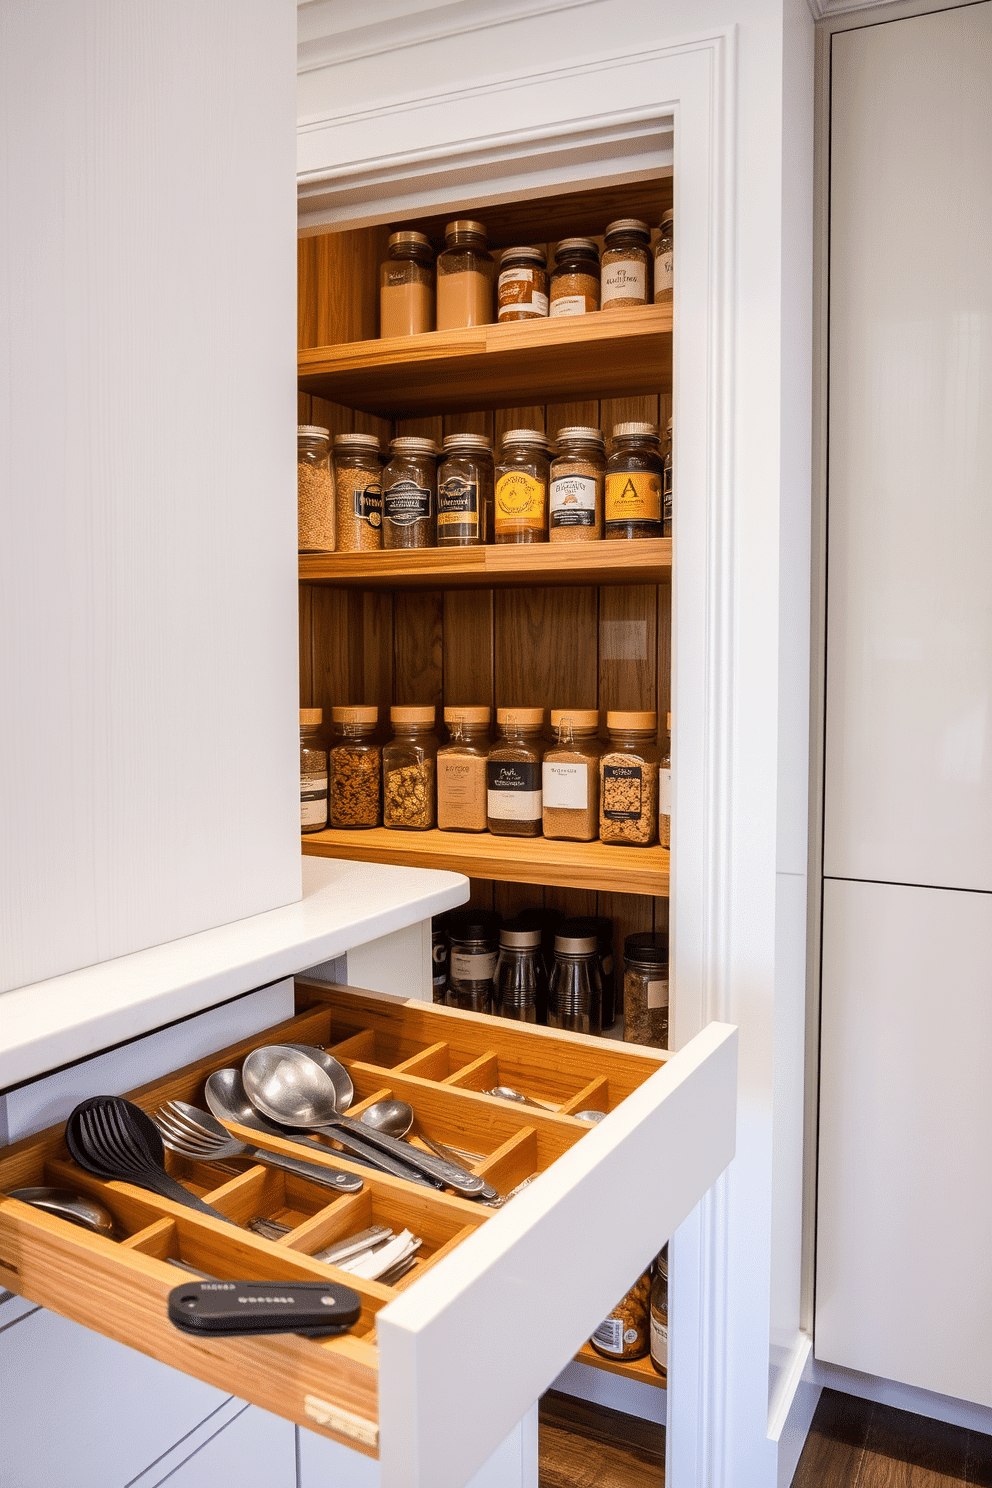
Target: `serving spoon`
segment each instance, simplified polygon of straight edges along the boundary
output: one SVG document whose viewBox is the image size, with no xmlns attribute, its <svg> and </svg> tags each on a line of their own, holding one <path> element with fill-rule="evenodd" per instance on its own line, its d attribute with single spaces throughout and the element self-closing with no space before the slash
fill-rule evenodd
<svg viewBox="0 0 992 1488">
<path fill-rule="evenodd" d="M 399 1139 L 405 1137 L 414 1126 L 415 1114 L 413 1107 L 409 1103 L 396 1099 L 384 1099 L 363 1110 L 360 1119 L 361 1123 Z M 442 1147 L 434 1142 L 422 1132 L 418 1130 L 418 1136 L 442 1160 L 451 1161 L 451 1155 Z M 477 1196 L 484 1202 L 491 1202 L 499 1197 L 497 1190 L 486 1184 Z"/>
<path fill-rule="evenodd" d="M 35 1186 L 12 1190 L 7 1196 L 15 1199 L 111 1239 L 117 1239 L 114 1218 L 107 1207 L 92 1198 L 67 1189 L 49 1186 Z"/>
</svg>

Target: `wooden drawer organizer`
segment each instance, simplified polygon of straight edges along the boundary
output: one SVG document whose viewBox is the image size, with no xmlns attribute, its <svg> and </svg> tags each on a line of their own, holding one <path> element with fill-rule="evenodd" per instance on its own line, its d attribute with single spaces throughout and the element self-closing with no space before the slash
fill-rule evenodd
<svg viewBox="0 0 992 1488">
<path fill-rule="evenodd" d="M 378 1445 L 376 1314 L 497 1212 L 464 1199 L 358 1167 L 365 1185 L 359 1194 L 340 1195 L 258 1164 L 232 1175 L 167 1154 L 169 1171 L 242 1227 L 254 1216 L 273 1217 L 291 1228 L 275 1243 L 123 1183 L 104 1183 L 80 1170 L 66 1153 L 61 1124 L 0 1152 L 0 1286 L 232 1393 L 374 1456 Z M 280 1041 L 311 1042 L 329 1049 L 347 1066 L 355 1086 L 354 1113 L 389 1095 L 411 1101 L 428 1136 L 481 1157 L 470 1164 L 503 1194 L 546 1168 L 593 1129 L 570 1113 L 583 1109 L 612 1110 L 652 1075 L 669 1057 L 660 1051 L 629 1048 L 302 980 L 297 981 L 297 1017 L 140 1088 L 128 1097 L 151 1114 L 165 1099 L 180 1098 L 204 1107 L 203 1082 L 214 1069 L 240 1063 L 253 1046 Z M 289 1335 L 263 1339 L 194 1340 L 172 1328 L 166 1317 L 166 1295 L 183 1280 L 171 1256 L 222 1279 L 339 1279 L 361 1294 L 362 1318 L 351 1334 L 321 1342 Z M 412 1229 L 423 1241 L 416 1266 L 393 1287 L 358 1279 L 310 1258 L 313 1252 L 376 1221 Z M 14 1188 L 45 1183 L 94 1194 L 111 1209 L 124 1240 L 110 1241 L 3 1196 Z M 495 1099 L 481 1091 L 507 1084 L 549 1106 L 544 1110 Z M 234 1127 L 234 1132 L 259 1145 L 320 1161 L 289 1142 Z M 346 1154 L 328 1145 L 328 1162 L 354 1168 Z"/>
</svg>

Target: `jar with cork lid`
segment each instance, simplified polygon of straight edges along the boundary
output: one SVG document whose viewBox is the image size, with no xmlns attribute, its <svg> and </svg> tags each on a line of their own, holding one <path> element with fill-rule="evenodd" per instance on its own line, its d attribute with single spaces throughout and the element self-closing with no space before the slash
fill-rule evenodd
<svg viewBox="0 0 992 1488">
<path fill-rule="evenodd" d="M 321 740 L 322 709 L 299 709 L 300 744 L 301 831 L 305 833 L 319 831 L 326 828 L 328 820 L 328 759 Z"/>
<path fill-rule="evenodd" d="M 434 330 L 435 312 L 434 252 L 427 237 L 419 232 L 401 231 L 389 235 L 387 257 L 380 267 L 380 337 L 388 338 L 424 333 Z"/>
<path fill-rule="evenodd" d="M 607 226 L 605 237 L 605 245 L 601 261 L 601 308 L 605 310 L 645 305 L 651 303 L 651 232 L 648 224 L 636 219 L 618 219 Z"/>
<path fill-rule="evenodd" d="M 388 828 L 427 831 L 435 825 L 436 805 L 435 784 L 438 741 L 435 731 L 435 709 L 433 705 L 395 705 L 389 709 L 394 738 L 384 747 L 382 754 L 383 794 L 383 825 Z"/>
<path fill-rule="evenodd" d="M 298 547 L 300 552 L 334 552 L 336 537 L 334 476 L 330 465 L 330 433 L 325 427 L 300 425 L 298 429 Z"/>
<path fill-rule="evenodd" d="M 437 756 L 437 822 L 439 829 L 449 831 L 484 832 L 488 827 L 486 769 L 490 745 L 489 732 L 491 711 L 488 706 L 445 706 L 444 720 L 450 734 L 450 741 L 441 747 Z"/>
<path fill-rule="evenodd" d="M 656 742 L 657 716 L 654 711 L 608 711 L 607 722 L 610 742 L 600 758 L 600 800 L 599 835 L 602 842 L 647 847 L 656 841 L 658 826 L 658 786 L 659 752 Z"/>
<path fill-rule="evenodd" d="M 543 805 L 543 836 L 553 839 L 579 841 L 594 841 L 598 835 L 599 785 L 599 762 L 602 746 L 598 738 L 599 714 L 597 710 L 557 709 L 551 711 L 551 725 L 557 739 L 544 754 L 542 777 Z"/>
<path fill-rule="evenodd" d="M 657 239 L 654 246 L 655 267 L 654 278 L 654 303 L 671 303 L 673 299 L 674 269 L 674 211 L 670 209 L 663 214 Z"/>
<path fill-rule="evenodd" d="M 550 467 L 549 512 L 549 542 L 594 541 L 603 537 L 603 499 L 606 465 L 604 436 L 599 428 L 576 426 L 562 428 L 557 435 L 555 457 Z"/>
<path fill-rule="evenodd" d="M 525 246 L 506 249 L 501 256 L 497 290 L 498 309 L 497 318 L 500 323 L 506 323 L 547 317 L 549 308 L 547 264 L 544 251 L 538 247 Z"/>
<path fill-rule="evenodd" d="M 448 223 L 445 229 L 445 249 L 437 259 L 437 330 L 443 331 L 488 324 L 493 321 L 493 294 L 494 262 L 487 248 L 486 226 L 476 221 L 460 219 Z"/>
<path fill-rule="evenodd" d="M 542 814 L 543 804 L 541 770 L 543 751 L 541 734 L 544 718 L 543 708 L 504 707 L 497 710 L 498 739 L 489 752 L 487 763 L 487 824 L 490 832 L 497 835 L 536 837 L 542 835 Z"/>
<path fill-rule="evenodd" d="M 662 536 L 662 509 L 661 500 L 663 469 L 657 426 L 644 422 L 627 422 L 614 426 L 611 453 L 606 466 L 604 528 L 606 538 L 636 539 Z"/>
<path fill-rule="evenodd" d="M 380 445 L 377 436 L 361 433 L 335 435 L 334 448 L 336 486 L 337 542 L 339 551 L 370 551 L 382 548 L 382 496 Z"/>
<path fill-rule="evenodd" d="M 438 470 L 437 547 L 459 547 L 483 545 L 493 540 L 494 467 L 491 441 L 487 437 L 472 433 L 457 433 L 444 437 L 442 462 Z"/>
<path fill-rule="evenodd" d="M 433 547 L 435 543 L 436 523 L 436 470 L 438 451 L 433 439 L 402 435 L 391 441 L 390 458 L 382 477 L 382 546 L 387 549 L 415 549 Z"/>
<path fill-rule="evenodd" d="M 598 311 L 600 306 L 600 262 L 598 246 L 594 240 L 585 238 L 569 238 L 558 242 L 555 265 L 551 276 L 549 316 L 553 318 L 580 315 Z"/>
<path fill-rule="evenodd" d="M 374 705 L 333 706 L 332 712 L 335 734 L 328 757 L 329 825 L 335 829 L 360 829 L 377 827 L 380 823 L 381 752 L 374 739 L 378 718 L 378 709 Z"/>
<path fill-rule="evenodd" d="M 495 474 L 495 540 L 497 544 L 546 542 L 548 538 L 548 495 L 550 474 L 549 441 L 543 433 L 528 429 L 514 429 L 504 434 Z"/>
</svg>

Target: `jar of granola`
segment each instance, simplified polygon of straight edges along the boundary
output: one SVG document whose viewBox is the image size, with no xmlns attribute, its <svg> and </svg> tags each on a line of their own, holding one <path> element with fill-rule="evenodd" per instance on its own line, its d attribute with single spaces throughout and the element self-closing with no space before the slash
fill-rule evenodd
<svg viewBox="0 0 992 1488">
<path fill-rule="evenodd" d="M 656 842 L 658 827 L 658 786 L 659 752 L 656 742 L 657 716 L 653 711 L 611 711 L 606 715 L 610 742 L 600 759 L 600 798 L 599 837 L 605 843 L 648 846 Z"/>
<path fill-rule="evenodd" d="M 655 268 L 654 279 L 654 303 L 671 303 L 673 299 L 674 267 L 674 212 L 670 209 L 663 214 L 659 231 L 659 236 L 654 245 Z"/>
<path fill-rule="evenodd" d="M 338 551 L 375 551 L 381 547 L 382 497 L 380 443 L 376 436 L 362 433 L 338 434 L 334 440 Z"/>
<path fill-rule="evenodd" d="M 548 540 L 548 520 L 549 458 L 550 443 L 544 434 L 528 429 L 509 430 L 503 437 L 499 460 L 496 467 L 495 502 L 495 540 L 497 544 L 544 542 Z"/>
<path fill-rule="evenodd" d="M 487 764 L 487 821 L 489 832 L 498 835 L 537 836 L 542 835 L 542 786 L 541 769 L 543 750 L 541 734 L 545 713 L 539 708 L 499 708 L 497 712 L 498 738 L 489 753 Z"/>
<path fill-rule="evenodd" d="M 662 511 L 661 498 L 663 471 L 658 431 L 654 424 L 640 422 L 616 424 L 613 431 L 613 448 L 606 467 L 605 494 L 605 537 L 610 538 L 642 539 L 662 536 Z"/>
<path fill-rule="evenodd" d="M 558 242 L 555 265 L 551 277 L 549 314 L 551 318 L 579 315 L 598 311 L 600 304 L 600 268 L 599 251 L 594 239 L 570 238 Z"/>
<path fill-rule="evenodd" d="M 339 706 L 331 709 L 336 734 L 328 756 L 329 826 L 335 829 L 375 828 L 380 825 L 380 796 L 381 762 L 380 750 L 374 739 L 379 710 L 374 706 Z"/>
<path fill-rule="evenodd" d="M 383 547 L 387 549 L 429 548 L 435 545 L 436 521 L 436 467 L 438 451 L 434 440 L 402 435 L 390 443 L 390 460 L 383 473 L 382 520 Z"/>
<path fill-rule="evenodd" d="M 607 226 L 602 260 L 601 305 L 602 310 L 645 305 L 651 302 L 651 232 L 647 223 L 634 219 L 618 219 Z"/>
<path fill-rule="evenodd" d="M 505 250 L 501 257 L 498 281 L 498 322 L 503 323 L 547 317 L 549 308 L 547 267 L 545 253 L 537 247 L 522 246 Z"/>
<path fill-rule="evenodd" d="M 557 452 L 550 469 L 549 514 L 549 542 L 591 541 L 601 539 L 603 534 L 603 499 L 606 465 L 604 436 L 597 427 L 566 427 L 559 431 L 556 443 Z"/>
<path fill-rule="evenodd" d="M 435 792 L 436 760 L 439 742 L 435 732 L 435 709 L 433 705 L 421 706 L 397 705 L 390 708 L 393 738 L 383 749 L 382 760 L 383 782 L 383 825 L 390 829 L 427 830 L 435 826 Z"/>
<path fill-rule="evenodd" d="M 487 437 L 471 433 L 458 433 L 444 437 L 442 462 L 438 470 L 437 547 L 457 547 L 481 545 L 492 542 L 493 526 L 494 476 L 492 445 Z"/>
</svg>

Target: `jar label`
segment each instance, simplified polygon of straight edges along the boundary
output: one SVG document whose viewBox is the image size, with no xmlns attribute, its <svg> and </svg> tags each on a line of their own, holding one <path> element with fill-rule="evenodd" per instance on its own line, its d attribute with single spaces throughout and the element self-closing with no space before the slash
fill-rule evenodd
<svg viewBox="0 0 992 1488">
<path fill-rule="evenodd" d="M 647 1008 L 652 1009 L 669 1008 L 669 980 L 667 977 L 647 981 Z"/>
<path fill-rule="evenodd" d="M 465 982 L 482 982 L 491 980 L 494 974 L 497 960 L 497 952 L 458 951 L 452 948 L 450 955 L 450 966 L 449 975 L 451 980 Z"/>
<path fill-rule="evenodd" d="M 376 480 L 362 488 L 355 488 L 353 498 L 353 510 L 356 520 L 365 521 L 371 528 L 380 529 L 382 517 L 382 499 L 381 484 Z"/>
<path fill-rule="evenodd" d="M 541 819 L 543 808 L 541 781 L 541 765 L 536 762 L 489 760 L 487 764 L 487 795 L 488 815 L 494 819 L 504 820 L 535 821 Z"/>
<path fill-rule="evenodd" d="M 485 763 L 481 758 L 470 761 L 441 755 L 438 760 L 438 792 L 448 806 L 459 806 L 471 804 L 475 797 L 475 787 L 477 774 Z"/>
<path fill-rule="evenodd" d="M 661 517 L 661 483 L 659 475 L 651 472 L 621 472 L 607 474 L 605 494 L 605 517 L 607 522 L 637 521 L 659 521 Z"/>
<path fill-rule="evenodd" d="M 556 298 L 551 301 L 549 314 L 551 318 L 580 315 L 587 313 L 590 307 L 586 295 L 567 295 Z"/>
<path fill-rule="evenodd" d="M 326 774 L 301 774 L 301 827 L 309 827 L 327 824 L 327 806 L 328 782 Z"/>
<path fill-rule="evenodd" d="M 523 522 L 534 527 L 543 527 L 545 519 L 546 486 L 541 480 L 521 470 L 513 470 L 498 479 L 495 490 L 495 524 L 497 530 Z"/>
<path fill-rule="evenodd" d="M 602 279 L 601 302 L 604 309 L 610 301 L 618 299 L 635 299 L 646 303 L 646 266 L 643 262 L 635 260 L 619 260 L 602 266 Z"/>
<path fill-rule="evenodd" d="M 550 520 L 553 527 L 572 526 L 594 526 L 596 509 L 596 480 L 587 477 L 575 476 L 564 476 L 553 480 L 550 487 Z"/>
<path fill-rule="evenodd" d="M 667 1369 L 668 1363 L 668 1329 L 667 1322 L 663 1322 L 652 1310 L 650 1332 L 650 1351 L 652 1359 L 661 1367 Z"/>
<path fill-rule="evenodd" d="M 671 816 L 671 769 L 663 767 L 659 771 L 659 816 Z"/>
<path fill-rule="evenodd" d="M 673 250 L 656 255 L 655 264 L 655 295 L 660 291 L 673 289 L 674 271 L 674 255 Z"/>
<path fill-rule="evenodd" d="M 602 811 L 605 818 L 612 821 L 638 820 L 642 813 L 642 769 L 640 765 L 603 765 Z"/>
<path fill-rule="evenodd" d="M 463 527 L 467 529 L 467 535 L 477 536 L 479 524 L 478 499 L 478 484 L 459 475 L 450 475 L 440 483 L 438 489 L 438 528 Z"/>
<path fill-rule="evenodd" d="M 618 1318 L 608 1318 L 598 1327 L 593 1335 L 593 1340 L 597 1346 L 607 1352 L 620 1355 L 624 1352 L 624 1328 L 623 1321 Z"/>
<path fill-rule="evenodd" d="M 395 483 L 384 492 L 383 501 L 383 514 L 385 519 L 398 526 L 409 527 L 419 521 L 431 519 L 431 489 L 419 485 L 412 479 L 404 479 Z"/>
<path fill-rule="evenodd" d="M 545 808 L 558 808 L 586 810 L 588 806 L 588 766 L 581 763 L 560 763 L 546 760 L 543 764 L 543 803 Z"/>
</svg>

